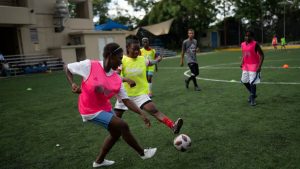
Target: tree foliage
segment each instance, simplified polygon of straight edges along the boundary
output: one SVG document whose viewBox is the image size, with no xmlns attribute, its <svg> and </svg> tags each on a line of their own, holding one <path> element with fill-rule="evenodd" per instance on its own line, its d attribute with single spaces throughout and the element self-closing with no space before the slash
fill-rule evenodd
<svg viewBox="0 0 300 169">
<path fill-rule="evenodd" d="M 290 1 L 288 0 L 253 0 L 249 1 L 239 0 L 235 0 L 236 4 L 236 13 L 235 17 L 240 20 L 241 20 L 245 28 L 250 28 L 256 31 L 259 38 L 260 39 L 270 39 L 275 34 L 279 35 L 280 37 L 284 36 L 283 30 L 284 28 L 284 20 L 286 20 L 286 32 L 290 32 L 292 34 L 297 34 L 297 31 L 293 30 L 295 28 L 300 27 L 299 22 L 294 21 L 299 21 L 299 17 L 295 17 L 298 15 L 299 16 L 300 5 L 299 0 Z M 295 39 L 292 35 L 287 34 L 288 39 Z M 264 36 L 265 38 L 261 37 Z"/>
<path fill-rule="evenodd" d="M 106 22 L 109 17 L 108 14 L 108 4 L 109 2 L 110 4 L 111 0 L 94 0 L 92 1 L 93 7 L 93 14 L 94 16 L 98 16 L 99 18 L 98 22 L 97 23 L 101 24 Z"/>
<path fill-rule="evenodd" d="M 156 1 L 154 0 L 127 0 L 129 4 L 133 6 L 136 12 L 137 11 L 143 10 L 147 13 L 150 11 L 148 10 L 152 10 L 151 9 L 156 3 Z"/>
<path fill-rule="evenodd" d="M 169 43 L 175 43 L 170 46 L 178 46 L 185 37 L 186 39 L 188 28 L 193 28 L 196 32 L 196 37 L 199 37 L 203 31 L 207 29 L 209 25 L 215 18 L 215 9 L 211 2 L 213 0 L 200 0 L 202 1 L 196 0 L 161 0 L 155 4 L 151 10 L 143 19 L 139 24 L 141 26 L 162 22 L 172 18 L 175 18 L 173 23 L 169 35 L 163 39 L 165 39 L 169 45 Z"/>
<path fill-rule="evenodd" d="M 251 28 L 256 31 L 257 39 L 267 41 L 275 34 L 282 36 L 283 32 L 284 15 L 285 13 L 286 33 L 287 39 L 292 39 L 294 40 L 300 37 L 298 29 L 300 26 L 300 0 L 126 0 L 129 4 L 133 5 L 135 11 L 144 11 L 147 13 L 141 21 L 133 16 L 119 14 L 114 20 L 126 25 L 135 24 L 142 26 L 159 23 L 172 18 L 174 19 L 169 35 L 164 36 L 162 37 L 174 45 L 172 46 L 178 46 L 185 37 L 186 39 L 186 32 L 188 28 L 193 28 L 196 32 L 196 37 L 199 39 L 202 33 L 206 31 L 210 26 L 211 23 L 220 22 L 219 27 L 219 31 L 227 32 L 228 31 L 233 31 L 230 29 L 241 29 L 241 32 L 247 28 Z M 93 0 L 93 14 L 100 16 L 100 23 L 104 23 L 110 16 L 107 15 L 108 11 L 108 4 L 112 0 Z M 217 20 L 217 16 L 223 16 L 221 21 Z M 231 24 L 230 25 L 226 25 L 228 18 Z M 287 4 L 282 6 L 282 2 L 287 2 Z M 236 28 L 231 27 L 233 22 Z M 284 7 L 287 9 L 284 12 Z M 240 30 L 240 34 L 236 36 L 241 36 Z M 227 37 L 230 38 L 231 34 Z"/>
</svg>

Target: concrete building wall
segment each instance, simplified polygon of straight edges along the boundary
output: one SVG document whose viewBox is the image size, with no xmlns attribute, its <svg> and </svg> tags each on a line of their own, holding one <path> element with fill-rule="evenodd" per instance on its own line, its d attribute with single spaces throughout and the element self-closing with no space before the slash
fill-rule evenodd
<svg viewBox="0 0 300 169">
<path fill-rule="evenodd" d="M 70 38 L 72 39 L 79 38 L 81 42 L 80 42 L 79 46 L 82 45 L 81 48 L 77 48 L 76 56 L 77 60 L 78 58 L 85 59 L 98 59 L 103 60 L 103 49 L 105 45 L 111 42 L 113 42 L 118 43 L 123 49 L 125 53 L 126 49 L 126 32 L 122 31 L 79 31 L 81 32 L 76 32 L 70 33 Z M 82 57 L 80 52 L 83 52 L 85 56 L 84 58 Z M 70 43 L 74 43 L 76 42 L 72 42 Z M 66 57 L 68 56 L 64 56 L 62 57 Z"/>
<path fill-rule="evenodd" d="M 213 32 L 217 33 L 217 47 L 220 47 L 220 37 L 218 33 L 217 31 L 213 30 L 207 30 L 205 34 L 206 35 L 205 37 L 203 36 L 200 37 L 200 45 L 204 47 L 209 47 L 209 48 L 213 46 L 212 43 L 213 43 L 212 40 L 212 32 Z"/>
<path fill-rule="evenodd" d="M 84 18 L 69 18 L 64 21 L 65 29 L 61 32 L 55 32 L 54 28 L 54 18 L 55 6 L 56 0 L 23 0 L 24 6 L 20 7 L 16 6 L 10 6 L 0 5 L 0 27 L 4 26 L 7 27 L 17 27 L 18 31 L 19 43 L 20 52 L 15 54 L 24 54 L 22 55 L 41 53 L 47 53 L 49 48 L 57 48 L 66 45 L 70 42 L 69 33 L 76 31 L 83 30 L 87 30 L 91 31 L 94 30 L 92 8 L 92 0 L 79 1 L 77 0 L 71 0 L 69 1 L 84 3 L 83 8 L 85 10 L 81 11 L 87 16 Z M 64 1 L 67 3 L 67 0 Z"/>
</svg>

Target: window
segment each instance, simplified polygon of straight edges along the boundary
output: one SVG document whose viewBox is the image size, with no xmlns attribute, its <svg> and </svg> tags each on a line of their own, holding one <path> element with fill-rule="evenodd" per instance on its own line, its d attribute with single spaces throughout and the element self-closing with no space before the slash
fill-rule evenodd
<svg viewBox="0 0 300 169">
<path fill-rule="evenodd" d="M 70 17 L 71 18 L 89 18 L 89 12 L 88 3 L 87 3 L 88 1 L 71 0 L 70 0 L 68 4 L 69 11 Z"/>
</svg>

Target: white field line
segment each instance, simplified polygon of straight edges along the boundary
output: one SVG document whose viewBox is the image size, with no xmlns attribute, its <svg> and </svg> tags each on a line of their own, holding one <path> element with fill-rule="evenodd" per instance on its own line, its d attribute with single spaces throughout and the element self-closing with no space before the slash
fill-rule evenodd
<svg viewBox="0 0 300 169">
<path fill-rule="evenodd" d="M 208 81 L 218 82 L 231 83 L 242 83 L 238 80 L 230 80 L 214 79 L 210 78 L 196 77 L 198 79 Z M 277 85 L 275 84 L 282 85 L 300 85 L 300 82 L 260 82 L 260 84 L 272 84 L 275 85 L 273 84 Z M 184 75 L 188 77 L 189 77 L 189 76 L 188 72 L 191 70 L 188 70 L 184 72 Z"/>
<path fill-rule="evenodd" d="M 202 66 L 204 67 L 199 67 L 199 69 L 242 69 L 239 67 L 210 67 Z M 160 69 L 168 69 L 166 70 L 176 69 L 180 70 L 181 69 L 186 69 L 186 67 L 160 67 Z M 279 67 L 275 67 L 271 66 L 269 67 L 264 67 L 261 69 L 283 69 L 285 68 Z M 300 67 L 288 67 L 290 68 L 286 68 L 289 69 L 300 69 Z"/>
<path fill-rule="evenodd" d="M 239 65 L 240 63 L 241 62 L 237 62 L 233 63 L 229 63 L 221 64 L 210 65 L 199 67 L 199 69 L 240 69 L 240 67 L 239 66 L 233 67 L 227 67 L 225 66 L 232 65 Z M 216 82 L 231 83 L 241 83 L 240 80 L 229 80 L 215 79 L 209 78 L 197 77 L 197 79 L 203 80 Z M 261 82 L 261 84 L 275 84 L 284 85 L 299 85 L 300 83 L 300 82 Z M 170 69 L 168 70 L 175 69 L 186 69 L 186 67 L 181 67 L 177 66 L 179 67 L 160 67 L 160 69 Z M 282 67 L 266 66 L 264 67 L 261 68 L 263 69 L 283 69 Z M 294 59 L 282 59 L 278 60 L 268 60 L 264 62 L 276 62 L 280 61 L 296 60 Z M 191 70 L 188 70 L 184 72 L 185 77 L 186 76 L 189 77 L 189 76 L 188 72 Z M 300 69 L 300 67 L 290 67 L 287 69 Z M 299 60 L 298 58 L 297 60 Z"/>
</svg>

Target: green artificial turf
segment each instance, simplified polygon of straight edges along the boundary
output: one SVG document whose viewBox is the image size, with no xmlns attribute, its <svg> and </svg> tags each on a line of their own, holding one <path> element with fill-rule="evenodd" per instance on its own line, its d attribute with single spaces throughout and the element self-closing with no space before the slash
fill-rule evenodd
<svg viewBox="0 0 300 169">
<path fill-rule="evenodd" d="M 254 108 L 248 104 L 247 99 L 249 95 L 243 85 L 239 83 L 241 72 L 239 65 L 241 52 L 215 52 L 199 55 L 198 60 L 200 68 L 200 78 L 228 81 L 232 82 L 220 82 L 198 79 L 198 84 L 203 88 L 201 92 L 194 92 L 192 82 L 189 89 L 185 89 L 184 80 L 184 72 L 188 71 L 187 67 L 179 67 L 179 58 L 166 59 L 159 63 L 159 70 L 155 75 L 153 81 L 153 100 L 159 110 L 175 121 L 179 116 L 185 121 L 181 131 L 192 138 L 192 146 L 187 152 L 179 152 L 173 146 L 173 140 L 175 136 L 166 126 L 149 116 L 153 128 L 147 129 L 138 115 L 129 111 L 123 116 L 142 147 L 158 147 L 157 154 L 151 159 L 143 161 L 121 138 L 108 155 L 107 159 L 117 161 L 114 165 L 107 168 L 114 169 L 120 168 L 125 169 L 228 169 L 296 169 L 300 167 L 300 49 L 282 51 L 265 51 L 265 62 L 262 69 L 262 84 L 257 85 L 257 104 Z M 71 93 L 70 87 L 63 72 L 55 72 L 51 73 L 21 76 L 0 79 L 0 169 L 76 169 L 91 168 L 96 156 L 107 133 L 105 129 L 90 123 L 83 123 L 77 109 L 77 95 Z M 284 64 L 289 64 L 289 69 L 280 68 Z M 80 82 L 79 77 L 75 81 Z"/>
</svg>

